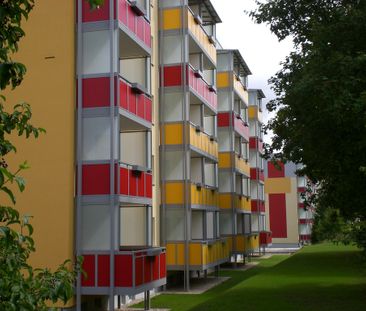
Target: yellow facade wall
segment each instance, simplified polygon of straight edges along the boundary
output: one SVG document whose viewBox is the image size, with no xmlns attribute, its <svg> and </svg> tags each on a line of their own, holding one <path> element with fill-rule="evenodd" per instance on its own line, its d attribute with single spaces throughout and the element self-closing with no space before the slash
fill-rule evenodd
<svg viewBox="0 0 366 311">
<path fill-rule="evenodd" d="M 33 216 L 31 222 L 35 230 L 33 236 L 35 240 L 36 252 L 31 255 L 30 262 L 33 266 L 54 269 L 66 259 L 72 259 L 74 255 L 73 247 L 74 241 L 74 183 L 75 129 L 74 125 L 75 103 L 76 94 L 75 87 L 75 1 L 61 1 L 37 0 L 27 22 L 23 23 L 26 36 L 21 40 L 18 53 L 14 56 L 15 60 L 24 63 L 27 68 L 27 73 L 23 82 L 16 90 L 6 92 L 7 101 L 6 105 L 11 106 L 22 101 L 28 102 L 32 107 L 33 114 L 32 123 L 47 130 L 47 134 L 43 135 L 37 140 L 14 137 L 13 140 L 18 150 L 17 154 L 8 156 L 7 160 L 12 170 L 16 169 L 19 163 L 27 160 L 32 168 L 22 173 L 27 183 L 26 192 L 17 195 L 17 208 L 21 213 Z"/>
</svg>

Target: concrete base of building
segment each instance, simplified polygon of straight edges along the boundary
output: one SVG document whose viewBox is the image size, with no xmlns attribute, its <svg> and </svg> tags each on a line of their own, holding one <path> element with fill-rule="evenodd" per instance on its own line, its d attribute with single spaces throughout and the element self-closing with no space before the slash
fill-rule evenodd
<svg viewBox="0 0 366 311">
<path fill-rule="evenodd" d="M 230 279 L 230 277 L 219 277 L 207 276 L 209 277 L 192 278 L 190 281 L 190 288 L 189 292 L 184 290 L 184 285 L 182 284 L 177 284 L 169 286 L 165 292 L 163 293 L 176 294 L 201 294 L 218 285 Z"/>
</svg>

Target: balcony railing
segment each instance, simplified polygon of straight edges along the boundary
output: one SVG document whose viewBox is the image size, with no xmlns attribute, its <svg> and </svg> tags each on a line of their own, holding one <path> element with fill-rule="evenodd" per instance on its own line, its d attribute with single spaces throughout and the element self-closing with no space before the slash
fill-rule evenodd
<svg viewBox="0 0 366 311">
<path fill-rule="evenodd" d="M 190 91 L 194 93 L 207 107 L 215 113 L 216 113 L 217 109 L 217 96 L 215 87 L 207 83 L 200 72 L 194 69 L 193 65 L 187 65 L 187 69 L 186 84 L 190 87 Z M 167 66 L 162 69 L 161 74 L 161 82 L 164 87 L 175 87 L 183 85 L 183 65 L 176 65 L 174 66 Z"/>
<path fill-rule="evenodd" d="M 250 137 L 249 142 L 249 148 L 252 150 L 256 150 L 260 153 L 263 154 L 264 150 L 263 145 L 263 141 L 262 141 L 257 137 Z"/>
<path fill-rule="evenodd" d="M 237 134 L 241 136 L 244 140 L 249 141 L 249 128 L 246 123 L 242 120 L 240 116 L 233 112 L 220 112 L 218 115 L 218 127 L 228 127 L 232 126 Z"/>
<path fill-rule="evenodd" d="M 203 131 L 201 130 L 203 129 L 198 130 L 197 126 L 196 126 L 192 123 L 190 123 L 189 135 L 190 141 L 190 145 L 216 159 L 218 158 L 218 144 L 214 137 Z"/>
<path fill-rule="evenodd" d="M 251 199 L 251 210 L 252 212 L 263 213 L 265 212 L 265 204 L 264 200 L 255 199 Z"/>
<path fill-rule="evenodd" d="M 191 270 L 204 270 L 210 267 L 216 266 L 229 260 L 230 252 L 230 245 L 229 241 L 225 238 L 221 238 L 221 239 L 209 241 L 199 241 L 189 242 L 189 265 Z M 167 268 L 172 270 L 176 269 L 176 270 L 180 269 L 184 266 L 185 262 L 185 253 L 184 242 L 176 242 L 174 243 L 167 243 L 166 247 L 167 251 Z"/>
<path fill-rule="evenodd" d="M 120 77 L 119 83 L 120 95 L 120 102 L 119 104 L 122 109 L 150 123 L 152 122 L 152 101 L 150 97 L 137 87 Z"/>
<path fill-rule="evenodd" d="M 219 169 L 226 169 L 233 168 L 238 171 L 247 176 L 251 175 L 250 174 L 250 168 L 248 160 L 243 158 L 242 156 L 234 152 L 220 152 L 219 155 Z M 231 160 L 234 158 L 234 161 Z"/>
<path fill-rule="evenodd" d="M 261 232 L 260 233 L 260 245 L 262 246 L 266 246 L 266 247 L 272 244 L 272 233 L 268 231 L 263 231 Z"/>
<path fill-rule="evenodd" d="M 248 255 L 250 254 L 259 248 L 259 239 L 258 235 L 243 235 L 239 235 L 233 236 L 233 248 L 232 250 L 234 254 L 243 254 Z"/>
<path fill-rule="evenodd" d="M 114 9 L 115 15 L 116 13 L 118 4 L 118 21 L 122 23 L 131 34 L 140 42 L 147 47 L 151 48 L 151 28 L 150 23 L 146 17 L 143 11 L 136 9 L 129 1 L 125 0 L 116 0 Z M 96 10 L 91 10 L 88 1 L 84 0 L 83 3 L 82 20 L 84 23 L 89 22 L 97 22 L 108 21 L 110 17 L 110 10 L 109 6 L 111 2 L 107 1 Z M 112 18 L 117 19 L 116 15 Z"/>
<path fill-rule="evenodd" d="M 264 182 L 264 171 L 258 168 L 250 168 L 250 174 L 251 180 L 256 181 L 260 181 Z"/>
<path fill-rule="evenodd" d="M 110 276 L 114 271 L 114 286 L 118 294 L 123 294 L 132 295 L 161 286 L 166 284 L 166 253 L 164 248 L 135 248 L 131 250 L 124 250 L 116 251 L 114 255 L 114 269 L 110 269 L 110 253 L 107 251 L 85 252 L 83 255 L 84 259 L 83 264 L 83 269 L 87 275 L 82 275 L 82 293 L 103 294 L 109 291 L 110 283 Z"/>
<path fill-rule="evenodd" d="M 235 73 L 233 75 L 233 86 L 234 90 L 239 98 L 247 105 L 248 105 L 248 98 L 249 96 L 246 88 L 238 78 L 237 80 L 237 77 Z"/>
<path fill-rule="evenodd" d="M 232 193 L 220 193 L 219 196 L 219 208 L 222 209 L 229 209 L 233 208 L 247 212 L 251 212 L 251 200 L 247 197 Z"/>
<path fill-rule="evenodd" d="M 120 189 L 117 190 L 117 181 L 115 184 L 115 194 L 119 194 L 123 196 L 129 196 L 133 199 L 135 197 L 140 199 L 151 200 L 152 196 L 152 173 L 142 168 L 122 163 L 119 165 L 120 175 Z M 82 195 L 110 195 L 110 164 L 85 164 L 82 168 Z M 116 170 L 117 172 L 117 165 Z"/>
</svg>

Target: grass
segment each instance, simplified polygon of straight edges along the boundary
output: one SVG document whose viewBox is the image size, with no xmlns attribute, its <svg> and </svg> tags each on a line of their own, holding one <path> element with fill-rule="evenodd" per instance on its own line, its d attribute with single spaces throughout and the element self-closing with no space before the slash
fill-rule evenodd
<svg viewBox="0 0 366 311">
<path fill-rule="evenodd" d="M 169 308 L 173 311 L 197 311 L 240 310 L 259 311 L 278 310 L 285 311 L 318 310 L 325 311 L 366 310 L 366 268 L 357 249 L 349 246 L 338 246 L 330 244 L 322 244 L 306 247 L 296 254 L 291 256 L 281 255 L 275 255 L 268 259 L 261 259 L 256 267 L 246 271 L 224 271 L 219 274 L 223 276 L 230 276 L 231 279 L 212 289 L 203 294 L 195 295 L 163 294 L 152 299 L 152 308 Z"/>
</svg>

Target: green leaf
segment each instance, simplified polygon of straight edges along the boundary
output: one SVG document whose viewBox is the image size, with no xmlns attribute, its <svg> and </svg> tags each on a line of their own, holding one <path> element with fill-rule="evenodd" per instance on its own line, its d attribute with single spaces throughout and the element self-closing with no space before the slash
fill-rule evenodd
<svg viewBox="0 0 366 311">
<path fill-rule="evenodd" d="M 0 190 L 6 193 L 14 205 L 15 203 L 16 205 L 16 200 L 14 195 L 12 191 L 8 188 L 4 186 L 0 188 Z"/>
</svg>

